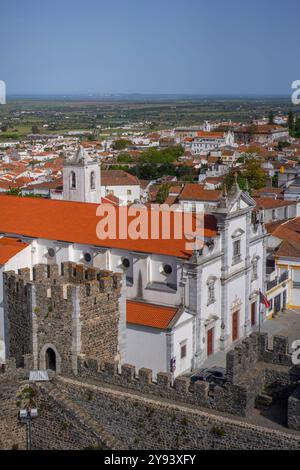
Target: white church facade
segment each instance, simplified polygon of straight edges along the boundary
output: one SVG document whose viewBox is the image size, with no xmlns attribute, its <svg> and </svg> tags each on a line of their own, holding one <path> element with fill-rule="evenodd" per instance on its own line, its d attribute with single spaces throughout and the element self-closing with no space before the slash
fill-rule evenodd
<svg viewBox="0 0 300 470">
<path fill-rule="evenodd" d="M 50 264 L 71 261 L 123 273 L 127 299 L 126 362 L 153 369 L 154 373 L 161 371 L 172 371 L 175 376 L 199 367 L 207 357 L 221 350 L 225 350 L 250 333 L 258 322 L 259 308 L 259 289 L 264 290 L 266 245 L 267 236 L 263 224 L 253 218 L 252 213 L 256 203 L 235 184 L 228 195 L 224 195 L 215 206 L 206 208 L 204 231 L 204 247 L 199 250 L 186 250 L 185 240 L 165 239 L 133 240 L 121 238 L 100 240 L 95 233 L 99 220 L 96 215 L 98 204 L 69 201 L 60 201 L 0 196 L 0 276 L 7 270 L 29 267 L 32 271 L 34 265 L 40 263 Z M 7 347 L 5 306 L 1 279 L 0 302 L 0 335 L 1 343 L 0 360 L 5 360 Z M 87 167 L 91 175 L 93 171 L 93 165 Z M 70 164 L 70 175 L 73 170 Z"/>
</svg>

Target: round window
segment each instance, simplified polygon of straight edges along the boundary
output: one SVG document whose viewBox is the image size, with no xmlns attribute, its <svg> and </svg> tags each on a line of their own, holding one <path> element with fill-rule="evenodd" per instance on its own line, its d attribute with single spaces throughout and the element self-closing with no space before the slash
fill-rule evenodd
<svg viewBox="0 0 300 470">
<path fill-rule="evenodd" d="M 92 257 L 90 253 L 85 253 L 84 256 L 84 260 L 89 263 L 90 261 L 91 263 Z"/>
<path fill-rule="evenodd" d="M 171 265 L 167 264 L 166 263 L 163 267 L 163 270 L 166 275 L 170 275 L 172 273 L 172 269 L 173 270 Z"/>
<path fill-rule="evenodd" d="M 52 258 L 55 256 L 55 252 L 54 248 L 49 248 L 48 251 L 48 256 Z"/>
<path fill-rule="evenodd" d="M 122 263 L 123 267 L 127 269 L 128 267 L 129 269 L 130 264 L 130 260 L 128 258 L 124 258 L 122 261 Z"/>
</svg>

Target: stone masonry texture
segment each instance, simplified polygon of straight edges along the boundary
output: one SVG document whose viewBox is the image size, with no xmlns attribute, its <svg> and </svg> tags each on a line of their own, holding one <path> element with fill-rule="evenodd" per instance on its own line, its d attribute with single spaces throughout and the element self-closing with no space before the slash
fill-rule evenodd
<svg viewBox="0 0 300 470">
<path fill-rule="evenodd" d="M 111 360 L 119 358 L 120 311 L 119 304 L 122 277 L 118 274 L 86 267 L 72 263 L 62 263 L 62 275 L 57 265 L 35 265 L 33 272 L 33 280 L 30 281 L 29 270 L 20 270 L 17 274 L 10 272 L 4 273 L 5 299 L 9 328 L 9 354 L 16 359 L 18 366 L 23 365 L 23 357 L 26 353 L 32 355 L 34 367 L 44 369 L 47 365 L 46 351 L 48 347 L 53 350 L 55 355 L 57 372 L 65 374 L 77 371 L 77 355 L 82 354 L 97 357 L 100 361 Z"/>
</svg>

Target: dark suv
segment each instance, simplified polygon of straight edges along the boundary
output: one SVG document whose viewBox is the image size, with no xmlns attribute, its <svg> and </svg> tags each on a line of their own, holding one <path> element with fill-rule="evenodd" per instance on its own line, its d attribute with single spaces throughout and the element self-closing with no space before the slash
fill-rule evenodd
<svg viewBox="0 0 300 470">
<path fill-rule="evenodd" d="M 215 367 L 217 366 L 210 368 L 205 368 L 197 370 L 190 378 L 192 384 L 199 380 L 208 382 L 212 384 L 219 385 L 223 385 L 225 384 L 227 380 L 226 375 L 226 369 L 221 367 Z"/>
</svg>

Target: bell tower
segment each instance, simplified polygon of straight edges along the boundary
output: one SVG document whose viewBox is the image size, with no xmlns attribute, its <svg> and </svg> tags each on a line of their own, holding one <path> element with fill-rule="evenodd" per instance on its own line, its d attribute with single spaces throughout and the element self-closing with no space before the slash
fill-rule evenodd
<svg viewBox="0 0 300 470">
<path fill-rule="evenodd" d="M 101 202 L 101 172 L 99 163 L 91 158 L 89 154 L 85 151 L 83 147 L 79 145 L 72 157 L 65 161 L 63 168 L 63 199 L 65 200 L 82 202 L 99 203 Z"/>
</svg>

